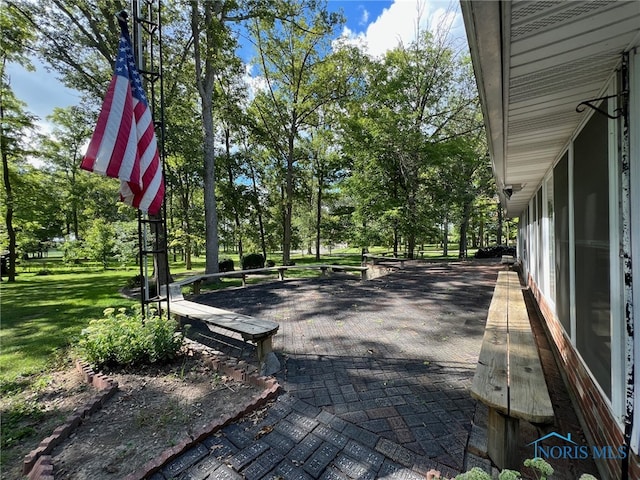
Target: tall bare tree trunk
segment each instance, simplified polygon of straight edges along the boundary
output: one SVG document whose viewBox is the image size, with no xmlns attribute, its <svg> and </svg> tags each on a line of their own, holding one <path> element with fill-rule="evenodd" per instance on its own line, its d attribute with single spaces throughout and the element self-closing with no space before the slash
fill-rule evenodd
<svg viewBox="0 0 640 480">
<path fill-rule="evenodd" d="M 265 235 L 264 227 L 263 223 L 262 210 L 258 196 L 257 181 L 256 183 L 255 171 L 252 164 L 250 164 L 250 168 L 252 183 L 253 192 L 256 200 L 256 208 L 258 216 L 260 239 L 263 256 L 266 262 L 267 257 L 267 253 Z"/>
<path fill-rule="evenodd" d="M 3 175 L 6 197 L 6 204 L 5 223 L 9 240 L 9 256 L 7 265 L 8 281 L 15 282 L 16 278 L 16 233 L 12 223 L 13 215 L 13 207 L 14 201 L 12 189 L 9 176 L 8 157 L 8 150 L 7 139 L 3 134 L 0 140 L 2 154 L 2 159 Z M 0 124 L 4 125 L 4 109 L 0 101 Z"/>
<path fill-rule="evenodd" d="M 295 140 L 296 132 L 294 127 L 292 127 L 289 136 L 287 158 L 287 163 L 285 187 L 283 231 L 283 264 L 288 266 L 291 262 L 291 255 L 290 257 L 292 238 L 292 216 L 293 194 L 293 174 L 295 159 Z M 295 126 L 295 117 L 291 124 Z"/>
<path fill-rule="evenodd" d="M 445 214 L 443 221 L 443 256 L 448 256 L 448 242 L 449 238 L 448 237 L 449 223 L 448 216 Z"/>
<path fill-rule="evenodd" d="M 471 213 L 472 199 L 465 202 L 463 210 L 463 216 L 460 229 L 459 258 L 467 258 L 467 234 L 469 222 L 469 218 Z"/>
<path fill-rule="evenodd" d="M 218 251 L 219 247 L 217 207 L 215 193 L 215 131 L 213 119 L 213 94 L 215 82 L 214 57 L 217 48 L 214 30 L 216 19 L 213 14 L 214 2 L 202 2 L 205 14 L 206 42 L 206 55 L 204 59 L 204 72 L 200 48 L 199 11 L 198 2 L 194 0 L 191 4 L 191 25 L 194 42 L 194 53 L 196 73 L 196 82 L 201 100 L 204 144 L 203 148 L 205 173 L 204 184 L 205 234 L 206 241 L 205 256 L 205 273 L 218 273 Z"/>
<path fill-rule="evenodd" d="M 322 206 L 322 197 L 323 191 L 322 186 L 320 183 L 318 186 L 316 206 L 316 226 L 315 251 L 315 257 L 316 261 L 320 261 L 321 236 L 321 228 Z"/>
<path fill-rule="evenodd" d="M 229 128 L 225 128 L 224 132 L 225 136 L 225 153 L 227 161 L 227 172 L 232 194 L 232 202 L 237 239 L 237 245 L 240 262 L 242 262 L 243 252 L 243 246 L 241 226 L 238 204 L 239 201 L 237 191 L 234 184 L 233 171 L 231 164 L 231 156 L 230 133 Z"/>
</svg>

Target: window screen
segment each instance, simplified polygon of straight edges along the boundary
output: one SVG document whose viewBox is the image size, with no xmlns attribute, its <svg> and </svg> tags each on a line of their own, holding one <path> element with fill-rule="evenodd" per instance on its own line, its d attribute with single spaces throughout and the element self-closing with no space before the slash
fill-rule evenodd
<svg viewBox="0 0 640 480">
<path fill-rule="evenodd" d="M 555 213 L 554 218 L 554 233 L 555 253 L 554 257 L 555 267 L 555 297 L 556 313 L 567 334 L 571 337 L 570 302 L 569 223 L 569 190 L 568 153 L 565 153 L 553 170 L 553 182 Z"/>
<path fill-rule="evenodd" d="M 609 217 L 608 168 L 608 117 L 595 113 L 576 139 L 574 145 L 574 194 L 575 242 L 576 332 L 576 341 L 578 350 L 603 390 L 610 398 L 611 394 L 611 349 L 610 304 Z M 599 108 L 606 110 L 606 103 Z"/>
<path fill-rule="evenodd" d="M 554 218 L 555 214 L 554 207 L 554 201 L 553 178 L 551 177 L 545 181 L 546 199 L 546 210 L 547 220 L 545 224 L 546 226 L 546 234 L 547 238 L 545 243 L 547 251 L 545 253 L 547 260 L 547 264 L 548 271 L 546 274 L 547 283 L 545 292 L 551 300 L 555 302 L 555 281 L 554 240 Z"/>
</svg>

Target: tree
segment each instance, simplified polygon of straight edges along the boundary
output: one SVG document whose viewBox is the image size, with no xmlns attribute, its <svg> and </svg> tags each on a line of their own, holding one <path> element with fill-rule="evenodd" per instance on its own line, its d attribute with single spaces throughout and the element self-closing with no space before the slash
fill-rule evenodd
<svg viewBox="0 0 640 480">
<path fill-rule="evenodd" d="M 88 231 L 84 246 L 86 255 L 93 260 L 101 263 L 105 270 L 108 266 L 108 261 L 113 255 L 113 250 L 116 243 L 115 238 L 115 230 L 112 224 L 108 223 L 102 219 L 95 219 Z"/>
<path fill-rule="evenodd" d="M 91 134 L 91 126 L 95 121 L 95 115 L 79 106 L 72 106 L 67 108 L 55 108 L 53 114 L 48 118 L 54 126 L 51 135 L 43 139 L 40 155 L 49 161 L 53 172 L 58 179 L 56 187 L 65 218 L 66 228 L 66 235 L 72 233 L 77 239 L 81 238 L 80 225 L 80 216 L 82 205 L 86 198 L 86 182 L 81 181 L 87 177 L 79 175 L 83 148 Z"/>
<path fill-rule="evenodd" d="M 324 7 L 317 10 L 304 10 L 290 21 L 266 19 L 255 19 L 250 28 L 258 53 L 261 72 L 267 83 L 267 90 L 258 93 L 253 104 L 257 117 L 258 126 L 275 162 L 274 167 L 282 173 L 282 238 L 283 264 L 289 264 L 292 241 L 292 219 L 296 177 L 296 164 L 301 158 L 299 144 L 302 135 L 308 134 L 317 123 L 318 109 L 335 102 L 346 95 L 348 71 L 329 68 L 330 58 L 331 34 L 343 20 L 338 14 L 329 14 Z"/>
<path fill-rule="evenodd" d="M 219 247 L 217 206 L 215 194 L 216 180 L 216 159 L 214 113 L 214 105 L 216 82 L 224 76 L 229 59 L 233 61 L 236 44 L 229 27 L 247 20 L 261 18 L 286 18 L 291 15 L 291 5 L 285 1 L 252 0 L 245 2 L 227 1 L 200 2 L 193 0 L 190 2 L 191 26 L 193 41 L 196 83 L 201 101 L 202 129 L 204 162 L 204 193 L 206 244 L 206 273 L 218 272 L 218 251 Z"/>
<path fill-rule="evenodd" d="M 167 200 L 170 243 L 170 248 L 181 250 L 187 269 L 191 269 L 192 256 L 200 238 L 204 236 L 203 209 L 202 205 L 204 172 L 203 167 L 202 136 L 194 133 L 202 130 L 197 98 L 194 85 L 190 82 L 176 87 L 182 102 L 173 102 L 166 107 L 165 169 L 167 186 Z M 187 73 L 192 78 L 193 70 L 183 72 L 186 78 Z"/>
<path fill-rule="evenodd" d="M 427 197 L 421 193 L 421 175 L 447 156 L 449 140 L 469 133 L 459 129 L 460 119 L 477 97 L 468 87 L 470 78 L 464 62 L 447 41 L 446 31 L 434 34 L 419 31 L 416 40 L 407 46 L 401 45 L 390 51 L 380 60 L 371 59 L 365 80 L 367 87 L 364 96 L 351 105 L 351 118 L 346 122 L 351 152 L 356 163 L 353 171 L 352 191 L 359 197 L 361 214 L 385 218 L 393 232 L 393 248 L 396 255 L 401 237 L 405 239 L 409 258 L 413 258 L 417 237 L 421 234 L 425 222 L 420 213 L 429 211 L 423 204 Z M 374 195 L 380 191 L 386 191 L 386 196 Z M 478 126 L 474 125 L 470 132 L 477 130 Z"/>
<path fill-rule="evenodd" d="M 315 216 L 314 220 L 315 238 L 315 259 L 320 261 L 320 247 L 322 238 L 323 222 L 323 207 L 325 203 L 325 198 L 329 196 L 331 188 L 344 172 L 344 161 L 339 150 L 336 149 L 336 138 L 327 122 L 323 122 L 317 130 L 309 139 L 311 170 L 314 178 L 315 196 Z M 338 223 L 337 219 L 331 222 L 327 219 L 331 227 L 324 230 L 331 232 L 330 241 L 335 241 L 336 236 L 335 227 Z"/>
<path fill-rule="evenodd" d="M 225 191 L 222 197 L 233 218 L 235 242 L 236 242 L 240 263 L 243 257 L 243 231 L 241 217 L 244 209 L 242 203 L 246 187 L 238 182 L 238 178 L 243 174 L 242 163 L 246 157 L 241 152 L 233 153 L 234 145 L 236 149 L 245 140 L 247 119 L 241 107 L 246 103 L 246 85 L 240 80 L 243 72 L 242 66 L 236 57 L 234 62 L 228 62 L 226 74 L 218 78 L 218 116 L 221 126 L 224 148 L 222 155 L 222 169 L 228 183 L 221 185 Z"/>
<path fill-rule="evenodd" d="M 113 255 L 118 261 L 122 267 L 126 267 L 128 264 L 137 259 L 138 255 L 138 227 L 137 222 L 133 221 L 127 222 L 117 222 L 114 226 L 114 239 L 112 250 Z"/>
<path fill-rule="evenodd" d="M 28 152 L 26 142 L 28 131 L 33 129 L 36 118 L 24 111 L 25 104 L 16 98 L 11 90 L 10 81 L 6 74 L 6 67 L 9 62 L 15 62 L 31 69 L 27 56 L 29 44 L 33 39 L 33 33 L 29 28 L 28 23 L 13 5 L 9 5 L 0 9 L 1 50 L 0 55 L 0 146 L 2 161 L 5 213 L 5 223 L 8 239 L 9 260 L 8 265 L 8 282 L 14 282 L 16 271 L 16 231 L 14 227 L 13 218 L 17 200 L 12 185 L 12 170 L 25 163 Z"/>
<path fill-rule="evenodd" d="M 231 48 L 233 43 L 222 22 L 222 2 L 198 2 L 194 0 L 191 3 L 191 23 L 194 51 L 196 83 L 201 101 L 202 129 L 204 162 L 204 201 L 206 245 L 206 256 L 205 273 L 214 273 L 218 271 L 218 219 L 215 192 L 216 179 L 215 174 L 215 134 L 213 110 L 213 103 L 216 75 L 222 68 L 222 63 L 218 63 L 221 51 L 226 47 Z M 204 29 L 204 45 L 201 45 L 201 33 Z"/>
<path fill-rule="evenodd" d="M 38 36 L 37 48 L 39 56 L 54 69 L 60 73 L 62 82 L 68 87 L 86 93 L 88 98 L 99 99 L 103 97 L 112 75 L 114 50 L 118 44 L 119 29 L 115 15 L 119 11 L 127 8 L 127 2 L 116 0 L 53 0 L 46 2 L 32 2 L 21 0 L 9 0 L 11 4 L 15 5 L 29 22 Z"/>
</svg>

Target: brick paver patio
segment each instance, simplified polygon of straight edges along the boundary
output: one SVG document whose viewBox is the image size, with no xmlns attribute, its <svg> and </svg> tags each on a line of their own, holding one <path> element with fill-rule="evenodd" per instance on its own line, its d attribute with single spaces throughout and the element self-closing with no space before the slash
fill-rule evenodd
<svg viewBox="0 0 640 480">
<path fill-rule="evenodd" d="M 478 464 L 488 470 L 491 462 L 467 453 L 474 416 L 483 411 L 469 395 L 483 334 L 487 311 L 500 265 L 497 261 L 434 263 L 415 262 L 389 275 L 365 282 L 346 274 L 335 274 L 327 278 L 289 280 L 199 295 L 196 301 L 280 323 L 280 330 L 274 338 L 274 348 L 284 368 L 276 375 L 285 391 L 259 421 L 233 423 L 169 464 L 152 478 L 200 479 L 423 479 L 432 467 L 449 477 Z M 256 353 L 241 342 L 229 342 L 225 352 L 251 361 Z"/>
</svg>

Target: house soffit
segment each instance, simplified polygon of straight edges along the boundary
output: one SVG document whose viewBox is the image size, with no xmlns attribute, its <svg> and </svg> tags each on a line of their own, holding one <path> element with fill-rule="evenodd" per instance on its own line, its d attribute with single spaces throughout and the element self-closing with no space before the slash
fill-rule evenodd
<svg viewBox="0 0 640 480">
<path fill-rule="evenodd" d="M 509 2 L 462 1 L 462 9 L 479 86 L 498 188 L 513 187 L 511 198 L 502 197 L 509 216 L 519 216 L 537 190 L 545 175 L 561 155 L 579 126 L 591 112 L 576 113 L 576 106 L 583 101 L 601 96 L 622 58 L 622 53 L 639 44 L 640 36 L 640 1 L 539 1 L 516 0 Z M 501 50 L 501 58 L 496 62 L 496 52 L 487 52 L 487 46 L 491 44 Z M 500 86 L 496 88 L 496 79 L 500 79 Z"/>
</svg>

